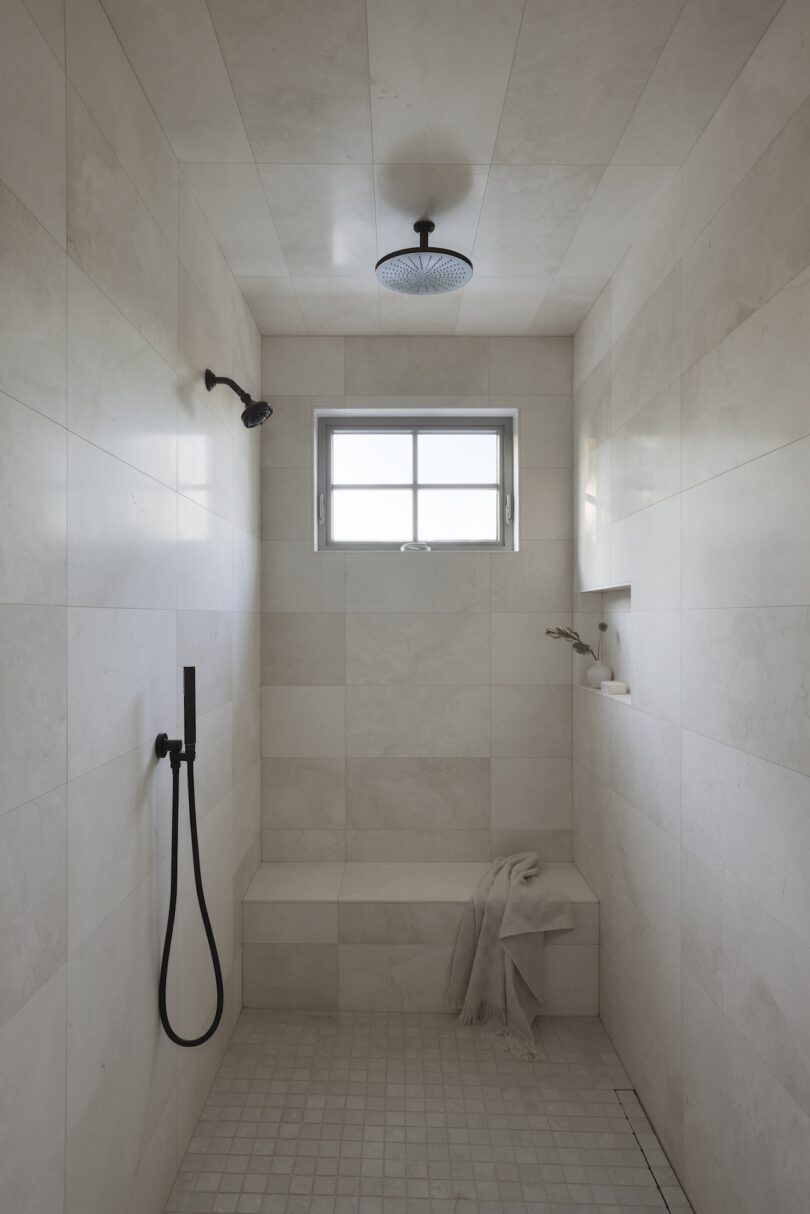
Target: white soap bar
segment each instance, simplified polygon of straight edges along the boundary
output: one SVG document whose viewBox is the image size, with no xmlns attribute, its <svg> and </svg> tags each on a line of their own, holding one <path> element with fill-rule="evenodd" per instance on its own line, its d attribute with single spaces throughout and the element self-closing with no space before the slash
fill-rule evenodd
<svg viewBox="0 0 810 1214">
<path fill-rule="evenodd" d="M 623 695 L 627 693 L 627 687 L 626 683 L 619 681 L 605 681 L 601 681 L 601 690 L 607 694 L 618 695 Z"/>
</svg>

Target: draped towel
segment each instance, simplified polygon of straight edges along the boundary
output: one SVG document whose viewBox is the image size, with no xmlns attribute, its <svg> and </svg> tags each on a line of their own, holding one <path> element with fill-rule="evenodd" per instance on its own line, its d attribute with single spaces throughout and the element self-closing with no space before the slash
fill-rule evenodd
<svg viewBox="0 0 810 1214">
<path fill-rule="evenodd" d="M 462 1024 L 488 1023 L 504 1026 L 529 1043 L 534 1041 L 532 1025 L 541 1007 L 543 991 L 543 944 L 545 931 L 572 929 L 575 923 L 570 900 L 553 891 L 544 890 L 537 853 L 528 852 L 494 860 L 466 908 L 455 943 L 447 1001 L 453 1009 L 461 1008 L 459 1019 Z"/>
</svg>

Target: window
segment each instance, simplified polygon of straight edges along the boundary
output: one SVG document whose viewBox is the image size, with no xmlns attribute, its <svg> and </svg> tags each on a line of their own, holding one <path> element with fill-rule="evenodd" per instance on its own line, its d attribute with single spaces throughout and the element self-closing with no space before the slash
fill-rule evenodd
<svg viewBox="0 0 810 1214">
<path fill-rule="evenodd" d="M 339 414 L 325 412 L 317 415 L 317 548 L 335 550 L 400 550 L 407 544 L 431 549 L 463 549 L 510 550 L 515 548 L 514 457 L 513 411 L 461 413 L 343 412 Z"/>
</svg>

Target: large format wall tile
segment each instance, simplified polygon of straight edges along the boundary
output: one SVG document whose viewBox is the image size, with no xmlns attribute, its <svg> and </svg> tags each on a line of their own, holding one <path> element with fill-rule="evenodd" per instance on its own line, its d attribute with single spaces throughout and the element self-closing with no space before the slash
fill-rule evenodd
<svg viewBox="0 0 810 1214">
<path fill-rule="evenodd" d="M 169 732 L 176 717 L 175 680 L 176 676 L 175 619 L 174 612 L 73 608 L 68 611 L 67 653 L 68 657 L 67 699 L 68 703 L 68 769 L 71 780 L 138 746 L 154 741 L 156 720 Z"/>
<path fill-rule="evenodd" d="M 176 263 L 169 243 L 78 96 L 68 88 L 68 146 L 71 169 L 68 178 L 68 246 L 69 254 L 167 360 L 174 361 L 177 341 L 177 284 Z"/>
<path fill-rule="evenodd" d="M 154 113 L 98 0 L 66 0 L 66 64 L 68 77 L 172 246 L 177 245 L 178 166 Z"/>
<path fill-rule="evenodd" d="M 346 734 L 345 717 L 346 694 L 343 687 L 263 687 L 262 705 L 263 757 L 330 757 L 344 755 L 346 748 Z"/>
<path fill-rule="evenodd" d="M 805 102 L 686 253 L 683 260 L 683 356 L 685 368 L 693 364 L 774 294 L 807 267 L 810 256 L 810 237 L 803 219 L 801 200 L 806 197 L 810 172 L 810 102 Z M 750 251 L 742 261 L 738 253 L 742 247 Z"/>
<path fill-rule="evenodd" d="M 3 1026 L 63 964 L 67 955 L 67 821 L 66 794 L 63 788 L 0 817 L 0 913 L 4 926 L 0 951 L 0 964 L 4 977 L 0 995 L 0 1041 Z"/>
<path fill-rule="evenodd" d="M 346 816 L 345 764 L 344 758 L 299 757 L 295 758 L 264 758 L 262 765 L 262 810 L 261 817 L 263 829 L 334 829 L 343 828 Z"/>
<path fill-rule="evenodd" d="M 789 0 L 781 8 L 723 100 L 684 164 L 684 247 L 689 246 L 810 93 L 810 43 L 808 39 L 809 14 L 803 0 Z"/>
<path fill-rule="evenodd" d="M 288 613 L 275 613 L 265 612 L 262 616 L 262 645 L 261 649 L 262 683 L 270 685 L 343 685 L 346 680 L 346 617 L 340 612 L 324 613 L 308 612 Z"/>
<path fill-rule="evenodd" d="M 685 1184 L 693 1203 L 708 1214 L 721 1214 L 731 1206 L 743 1214 L 756 1214 L 771 1207 L 775 1198 L 784 1214 L 802 1214 L 810 1184 L 810 1159 L 805 1147 L 810 1133 L 810 1119 L 750 1049 L 742 1036 L 693 979 L 684 978 L 684 1077 L 686 1097 L 684 1122 Z"/>
<path fill-rule="evenodd" d="M 66 436 L 63 428 L 0 392 L 0 480 L 4 526 L 0 568 L 0 602 L 30 602 L 42 604 L 59 604 L 66 602 L 66 558 L 67 470 Z"/>
<path fill-rule="evenodd" d="M 66 240 L 66 201 L 65 92 L 63 71 L 21 0 L 12 0 L 3 10 L 3 35 L 0 39 L 0 111 L 7 115 L 14 114 L 14 121 L 6 120 L 0 132 L 0 176 L 21 201 L 64 248 Z"/>
<path fill-rule="evenodd" d="M 757 906 L 810 946 L 810 893 L 806 879 L 806 858 L 810 844 L 810 816 L 806 813 L 810 791 L 810 777 L 686 730 L 683 734 L 683 793 L 681 835 L 683 847 L 739 887 Z"/>
<path fill-rule="evenodd" d="M 68 601 L 71 606 L 100 607 L 174 608 L 177 600 L 176 571 L 177 495 L 164 486 L 81 439 L 71 436 L 68 445 L 69 508 L 68 513 Z"/>
<path fill-rule="evenodd" d="M 439 612 L 488 611 L 490 577 L 490 563 L 487 554 L 432 554 L 349 554 L 346 559 L 346 607 L 348 611 Z"/>
<path fill-rule="evenodd" d="M 488 619 L 483 614 L 419 613 L 398 612 L 394 613 L 350 613 L 346 615 L 346 683 L 351 684 L 394 684 L 479 685 L 489 682 L 490 671 Z"/>
<path fill-rule="evenodd" d="M 354 830 L 452 829 L 480 829 L 489 827 L 489 763 L 488 759 L 350 758 L 347 765 L 347 824 Z"/>
<path fill-rule="evenodd" d="M 810 430 L 806 396 L 809 357 L 806 337 L 810 307 L 810 272 L 804 272 L 781 290 L 693 366 L 683 377 L 683 486 L 691 486 L 807 435 Z"/>
<path fill-rule="evenodd" d="M 683 604 L 685 608 L 761 607 L 799 604 L 810 601 L 810 543 L 806 523 L 810 510 L 810 438 L 804 438 L 693 488 L 683 495 Z"/>
<path fill-rule="evenodd" d="M 174 489 L 177 482 L 177 399 L 176 378 L 171 368 L 73 261 L 68 262 L 68 424 L 71 431 Z"/>
<path fill-rule="evenodd" d="M 0 1032 L 0 1116 L 4 1129 L 0 1145 L 0 1200 L 4 1209 L 42 1214 L 64 1214 L 66 1030 L 66 969 L 62 967 Z"/>
<path fill-rule="evenodd" d="M 381 861 L 434 863 L 443 861 L 462 862 L 484 861 L 490 857 L 490 833 L 488 829 L 440 830 L 413 830 L 407 829 L 385 830 L 350 830 L 346 831 L 346 856 L 349 861 L 372 863 Z"/>
<path fill-rule="evenodd" d="M 0 180 L 0 261 L 4 269 L 0 283 L 0 389 L 63 425 L 66 417 L 66 259 L 63 249 Z"/>
<path fill-rule="evenodd" d="M 0 813 L 14 808 L 64 784 L 67 776 L 66 625 L 65 608 L 9 605 L 0 607 L 0 663 L 4 676 L 0 683 Z"/>
<path fill-rule="evenodd" d="M 155 956 L 162 917 L 151 879 L 145 880 L 72 956 L 68 968 L 68 1070 L 66 1191 L 65 1214 L 77 1214 L 86 1209 L 114 1209 L 125 1202 L 139 1161 L 142 1142 L 170 1096 L 176 1080 L 177 1057 L 160 1027 L 154 995 Z M 163 884 L 168 878 L 164 867 L 154 877 Z"/>
<path fill-rule="evenodd" d="M 281 613 L 310 612 L 343 612 L 345 603 L 345 558 L 341 555 L 314 553 L 310 543 L 262 542 L 262 610 Z"/>
<path fill-rule="evenodd" d="M 171 791 L 170 774 L 165 764 L 156 768 L 153 745 L 147 743 L 75 780 L 68 786 L 67 845 L 69 896 L 67 911 L 68 943 L 72 954 L 147 876 L 157 862 L 166 855 L 169 845 Z"/>
<path fill-rule="evenodd" d="M 684 614 L 683 653 L 683 726 L 782 765 L 810 774 L 810 722 L 804 709 L 810 678 L 810 649 L 807 632 L 810 615 L 809 607 L 787 607 L 689 611 Z"/>
<path fill-rule="evenodd" d="M 487 757 L 489 753 L 489 687 L 434 687 L 401 685 L 397 686 L 351 686 L 346 689 L 346 754 L 359 757 Z"/>
</svg>

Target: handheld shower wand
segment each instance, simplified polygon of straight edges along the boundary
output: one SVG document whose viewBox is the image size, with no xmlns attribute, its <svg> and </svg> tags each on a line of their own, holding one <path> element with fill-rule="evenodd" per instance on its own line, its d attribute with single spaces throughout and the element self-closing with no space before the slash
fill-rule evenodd
<svg viewBox="0 0 810 1214">
<path fill-rule="evenodd" d="M 196 751 L 196 668 L 186 666 L 184 672 L 184 739 L 171 739 L 164 733 L 158 735 L 155 744 L 155 751 L 158 758 L 170 757 L 172 773 L 172 818 L 170 899 L 159 981 L 159 1012 L 164 1031 L 175 1044 L 189 1048 L 201 1045 L 210 1039 L 219 1027 L 224 1008 L 224 989 L 221 968 L 214 935 L 204 896 L 199 850 L 193 770 Z M 216 1010 L 210 1027 L 199 1037 L 192 1039 L 180 1037 L 171 1026 L 166 1003 L 166 989 L 177 902 L 179 843 L 179 813 L 180 767 L 185 761 L 187 773 L 190 837 L 195 884 L 199 908 L 210 951 L 216 986 Z"/>
</svg>

